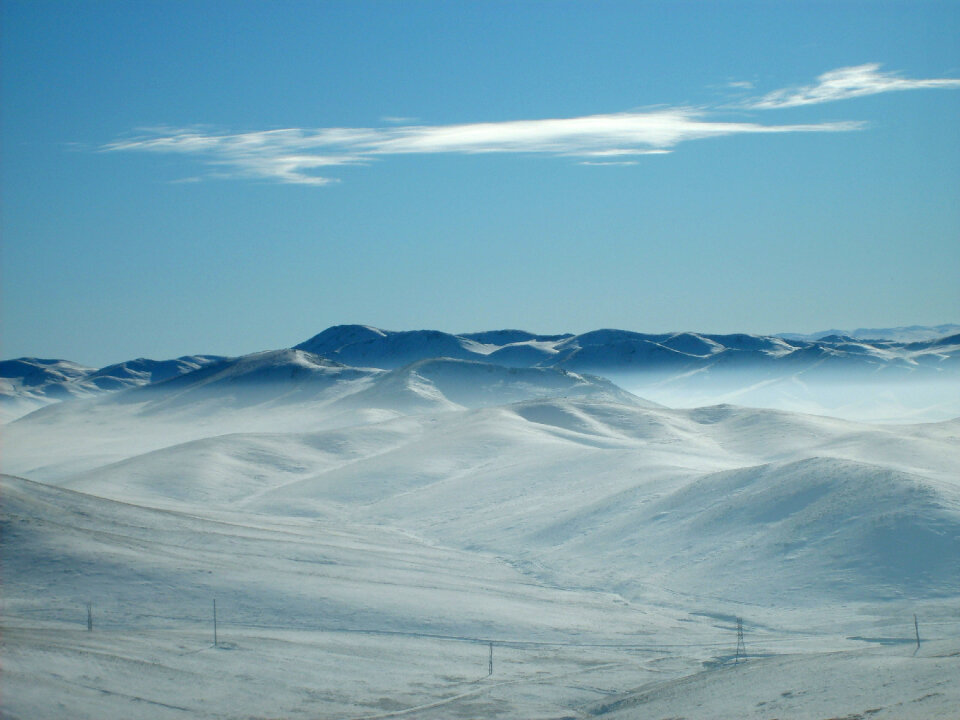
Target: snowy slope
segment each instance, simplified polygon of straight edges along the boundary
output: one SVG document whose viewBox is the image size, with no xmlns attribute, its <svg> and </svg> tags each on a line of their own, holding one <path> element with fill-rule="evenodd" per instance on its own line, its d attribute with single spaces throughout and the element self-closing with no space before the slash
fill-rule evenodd
<svg viewBox="0 0 960 720">
<path fill-rule="evenodd" d="M 22 388 L 30 388 L 40 392 L 49 387 L 62 384 L 86 375 L 95 369 L 64 360 L 32 358 L 19 358 L 12 360 L 0 361 L 0 377 Z"/>
<path fill-rule="evenodd" d="M 723 406 L 684 411 L 592 399 L 544 398 L 468 411 L 447 402 L 407 417 L 305 433 L 218 434 L 84 469 L 62 449 L 63 459 L 37 471 L 41 477 L 84 492 L 149 505 L 186 508 L 198 504 L 285 516 L 324 516 L 332 505 L 347 517 L 396 525 L 447 545 L 509 555 L 545 568 L 553 581 L 615 588 L 629 597 L 640 598 L 649 584 L 689 594 L 709 585 L 714 595 L 736 602 L 759 596 L 770 602 L 792 604 L 836 600 L 960 594 L 960 487 L 954 470 L 960 463 L 959 423 L 902 427 L 867 425 L 807 415 Z M 154 425 L 128 422 L 127 443 L 133 447 L 137 431 L 155 436 Z M 445 360 L 443 370 L 483 372 L 485 367 Z M 352 402 L 364 397 L 364 390 L 345 397 Z M 21 420 L 10 429 L 34 426 Z"/>
<path fill-rule="evenodd" d="M 438 633 L 470 630 L 471 635 L 505 633 L 519 616 L 546 640 L 563 631 L 537 611 L 537 605 L 556 601 L 557 591 L 537 585 L 495 558 L 429 546 L 401 532 L 359 524 L 325 521 L 285 519 L 281 524 L 264 517 L 220 513 L 208 517 L 140 507 L 4 476 L 2 514 L 5 545 L 10 551 L 4 562 L 6 609 L 15 616 L 28 607 L 45 608 L 45 621 L 70 621 L 66 607 L 46 603 L 44 593 L 55 592 L 62 599 L 115 598 L 115 602 L 100 608 L 100 624 L 134 623 L 142 628 L 175 617 L 176 603 L 191 605 L 195 600 L 203 609 L 199 621 L 206 625 L 209 597 L 218 596 L 234 624 L 253 622 L 281 624 L 293 613 L 299 626 L 417 631 L 430 623 Z M 598 622 L 606 612 L 620 616 L 637 630 L 640 620 L 608 594 L 569 592 L 569 600 L 583 605 L 584 621 Z M 502 596 L 495 603 L 482 600 L 486 591 Z M 376 599 L 364 608 L 364 594 Z"/>
<path fill-rule="evenodd" d="M 336 395 L 344 386 L 357 381 L 367 380 L 380 374 L 378 370 L 349 367 L 303 351 L 295 350 L 279 350 L 257 353 L 236 358 L 224 359 L 193 372 L 178 376 L 165 382 L 144 387 L 135 392 L 109 399 L 105 402 L 136 403 L 149 398 L 143 412 L 157 414 L 177 408 L 189 408 L 190 412 L 197 413 L 199 404 L 206 413 L 215 409 L 248 407 L 265 403 L 282 404 L 323 399 L 332 391 Z"/>
<path fill-rule="evenodd" d="M 70 396 L 71 381 L 84 377 L 95 369 L 64 360 L 29 358 L 0 361 L 0 421 L 7 422 L 30 412 L 35 409 Z"/>
<path fill-rule="evenodd" d="M 902 718 L 950 717 L 958 699 L 953 678 L 960 662 L 950 613 L 956 599 L 958 516 L 956 479 L 958 423 L 897 429 L 726 407 L 681 412 L 599 401 L 541 399 L 508 406 L 421 416 L 315 434 L 219 437 L 173 447 L 77 478 L 99 493 L 126 497 L 122 503 L 14 478 L 3 478 L 0 525 L 4 546 L 4 717 L 50 716 L 60 704 L 77 718 L 260 717 L 569 717 L 843 717 L 840 712 Z M 932 462 L 928 479 L 860 462 L 820 458 L 711 472 L 706 469 L 762 456 L 792 456 L 833 446 L 853 455 L 898 438 L 904 444 L 891 450 L 901 465 Z M 751 659 L 732 666 L 731 614 L 745 614 Z M 919 611 L 924 625 L 923 652 L 911 658 L 904 614 Z M 220 647 L 210 647 L 210 603 L 217 598 Z M 162 504 L 163 497 L 184 511 L 157 510 L 130 503 L 140 497 Z M 487 640 L 495 640 L 496 672 L 487 679 Z M 93 602 L 94 633 L 84 631 L 87 602 Z M 893 645 L 864 650 L 873 637 Z"/>
<path fill-rule="evenodd" d="M 523 717 L 562 714 L 571 703 L 592 702 L 651 673 L 638 666 L 635 654 L 672 626 L 673 642 L 701 644 L 715 634 L 707 622 L 678 624 L 681 613 L 633 607 L 613 594 L 544 586 L 498 558 L 428 545 L 402 532 L 328 519 L 275 521 L 262 516 L 186 514 L 146 509 L 4 476 L 1 518 L 5 549 L 3 621 L 4 717 L 141 718 L 194 717 L 347 718 L 434 705 L 439 712 L 476 713 L 476 701 L 507 690 L 496 702 L 506 714 Z M 496 675 L 488 682 L 488 641 L 496 641 Z M 219 646 L 212 647 L 211 609 L 217 599 Z M 87 601 L 92 604 L 93 632 L 85 631 Z M 594 691 L 576 687 L 582 677 L 601 686 Z"/>
<path fill-rule="evenodd" d="M 405 413 L 495 406 L 540 397 L 585 397 L 640 404 L 645 402 L 626 392 L 604 378 L 578 374 L 552 368 L 510 368 L 491 363 L 438 358 L 418 361 L 393 371 L 379 378 L 368 388 L 345 399 L 350 405 L 390 409 Z"/>
<path fill-rule="evenodd" d="M 365 326 L 335 326 L 296 346 L 295 349 L 304 350 L 349 364 L 392 369 L 423 359 L 444 357 L 458 359 L 475 359 L 489 352 L 488 346 L 469 338 L 431 330 L 405 331 L 385 331 Z"/>
<path fill-rule="evenodd" d="M 160 361 L 142 358 L 104 367 L 76 380 L 79 387 L 108 391 L 140 386 L 164 381 L 222 361 L 223 357 L 208 355 L 195 355 Z"/>
<path fill-rule="evenodd" d="M 610 559 L 609 582 L 634 568 L 647 582 L 694 594 L 709 586 L 713 594 L 736 600 L 788 605 L 809 602 L 823 602 L 826 598 L 855 600 L 957 595 L 960 590 L 960 488 L 877 466 L 829 458 L 813 458 L 789 463 L 775 463 L 705 475 L 679 489 L 604 519 L 591 537 L 573 537 L 558 551 L 568 556 L 602 550 Z"/>
<path fill-rule="evenodd" d="M 918 655 L 912 655 L 909 646 L 878 648 L 842 652 L 781 655 L 718 668 L 712 667 L 673 681 L 653 681 L 630 692 L 600 701 L 587 709 L 588 714 L 610 720 L 633 720 L 637 718 L 661 718 L 681 716 L 690 720 L 768 720 L 772 718 L 789 718 L 793 720 L 857 720 L 869 718 L 896 720 L 915 718 L 948 720 L 955 717 L 960 701 L 958 685 L 950 679 L 960 671 L 960 660 L 955 643 L 938 643 Z"/>
<path fill-rule="evenodd" d="M 0 490 L 0 540 L 3 552 L 2 717 L 153 718 L 477 718 L 671 717 L 728 718 L 955 717 L 960 638 L 960 418 L 924 424 L 880 424 L 727 403 L 677 409 L 646 401 L 580 366 L 642 370 L 660 394 L 725 394 L 738 401 L 770 390 L 821 410 L 820 390 L 846 408 L 893 407 L 886 419 L 903 418 L 900 397 L 877 388 L 918 389 L 902 379 L 928 373 L 946 413 L 960 338 L 903 343 L 834 336 L 815 343 L 746 335 L 667 334 L 655 336 L 612 330 L 573 336 L 540 336 L 515 330 L 468 334 L 394 333 L 364 326 L 343 326 L 323 332 L 301 348 L 212 360 L 192 369 L 125 364 L 102 375 L 136 386 L 47 406 L 4 426 L 3 472 Z M 853 388 L 849 379 L 829 385 L 835 367 L 896 379 Z M 733 665 L 737 617 L 743 617 L 749 660 Z M 214 597 L 219 613 L 219 645 L 212 648 L 210 618 Z M 92 602 L 95 629 L 85 630 L 87 602 Z M 925 642 L 915 652 L 913 614 Z M 496 665 L 487 676 L 491 641 Z"/>
<path fill-rule="evenodd" d="M 513 369 L 486 363 L 440 359 L 421 362 L 392 371 L 349 367 L 298 349 L 259 353 L 221 361 L 172 379 L 106 396 L 47 407 L 11 423 L 4 431 L 12 449 L 5 457 L 3 467 L 9 472 L 40 479 L 50 479 L 116 462 L 146 452 L 190 441 L 237 432 L 298 432 L 364 425 L 405 415 L 495 405 L 532 398 L 570 395 L 640 404 L 644 402 L 606 380 L 550 368 Z"/>
<path fill-rule="evenodd" d="M 87 367 L 63 360 L 42 360 L 34 358 L 23 358 L 0 362 L 0 421 L 9 422 L 50 403 L 76 398 L 83 398 L 163 381 L 220 361 L 219 356 L 195 355 L 160 361 L 141 358 L 97 369 Z"/>
</svg>

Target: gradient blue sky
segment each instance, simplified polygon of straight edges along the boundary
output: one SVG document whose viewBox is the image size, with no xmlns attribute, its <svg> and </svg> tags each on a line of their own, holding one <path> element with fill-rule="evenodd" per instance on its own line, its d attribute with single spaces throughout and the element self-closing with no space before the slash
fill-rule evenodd
<svg viewBox="0 0 960 720">
<path fill-rule="evenodd" d="M 197 352 L 236 354 L 292 345 L 333 324 L 358 322 L 393 329 L 433 328 L 457 332 L 514 327 L 550 333 L 612 327 L 642 331 L 774 332 L 957 322 L 960 311 L 960 2 L 901 2 L 56 2 L 4 0 L 2 7 L 2 356 L 62 357 L 97 366 L 138 356 L 162 358 Z"/>
</svg>

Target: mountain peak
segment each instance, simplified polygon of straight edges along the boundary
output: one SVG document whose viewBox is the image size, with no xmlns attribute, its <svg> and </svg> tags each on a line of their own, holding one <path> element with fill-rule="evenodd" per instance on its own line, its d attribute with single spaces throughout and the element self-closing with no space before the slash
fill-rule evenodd
<svg viewBox="0 0 960 720">
<path fill-rule="evenodd" d="M 328 355 L 347 345 L 386 337 L 387 332 L 371 326 L 355 324 L 343 324 L 329 327 L 311 338 L 295 346 L 295 350 L 304 350 L 319 355 Z"/>
</svg>

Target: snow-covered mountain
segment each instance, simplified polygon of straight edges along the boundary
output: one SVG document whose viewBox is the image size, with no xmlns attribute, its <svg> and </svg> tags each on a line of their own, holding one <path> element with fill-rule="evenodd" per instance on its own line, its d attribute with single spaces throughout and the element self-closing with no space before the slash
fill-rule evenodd
<svg viewBox="0 0 960 720">
<path fill-rule="evenodd" d="M 93 368 L 86 367 L 70 361 L 34 358 L 21 358 L 12 360 L 0 361 L 0 377 L 10 383 L 22 388 L 29 388 L 40 394 L 49 387 L 56 394 L 57 390 L 53 389 L 59 385 L 65 384 L 94 372 Z"/>
<path fill-rule="evenodd" d="M 369 376 L 373 370 L 397 370 L 418 362 L 442 359 L 481 362 L 506 368 L 553 369 L 606 377 L 629 391 L 665 404 L 689 406 L 727 402 L 879 420 L 938 420 L 960 415 L 960 334 L 920 340 L 859 339 L 850 335 L 830 334 L 804 340 L 794 336 L 721 335 L 688 332 L 648 334 L 619 330 L 601 330 L 575 335 L 539 335 L 520 330 L 500 330 L 457 335 L 429 330 L 396 332 L 360 325 L 333 326 L 290 350 L 322 358 L 332 367 L 350 366 Z M 270 353 L 256 353 L 247 359 L 210 356 L 191 356 L 168 361 L 136 360 L 95 370 L 62 360 L 24 359 L 5 361 L 0 369 L 0 409 L 6 422 L 57 400 L 93 396 L 134 387 L 151 385 L 214 367 L 213 374 L 236 372 L 225 368 L 267 362 Z M 304 380 L 295 372 L 275 371 L 276 379 Z M 916 338 L 938 328 L 908 328 Z M 203 373 L 186 381 L 187 385 L 207 382 Z M 327 377 L 346 377 L 346 370 L 327 371 Z M 285 392 L 274 382 L 272 392 Z"/>
<path fill-rule="evenodd" d="M 48 360 L 33 358 L 22 358 L 0 362 L 0 420 L 8 421 L 51 403 L 74 398 L 88 397 L 163 381 L 220 361 L 220 356 L 194 355 L 160 361 L 141 358 L 97 369 L 64 360 Z"/>
<path fill-rule="evenodd" d="M 535 335 L 517 329 L 458 335 L 429 331 L 396 333 L 364 326 L 334 326 L 298 346 L 350 364 L 387 368 L 440 356 L 478 360 L 516 368 L 557 368 L 607 377 L 635 394 L 669 405 L 691 406 L 727 402 L 883 421 L 948 419 L 960 415 L 960 334 L 921 341 L 861 340 L 847 336 L 831 335 L 809 340 L 741 334 L 724 335 L 693 333 L 646 334 L 619 330 L 601 330 L 575 335 Z"/>
<path fill-rule="evenodd" d="M 908 376 L 917 378 L 938 377 L 939 373 L 957 373 L 960 354 L 960 335 L 915 342 L 887 340 L 862 341 L 849 336 L 831 335 L 809 340 L 741 334 L 720 335 L 685 332 L 665 334 L 646 334 L 621 330 L 601 330 L 575 335 L 536 335 L 516 330 L 454 335 L 437 331 L 388 331 L 365 326 L 348 325 L 332 327 L 296 347 L 348 364 L 392 369 L 415 361 L 440 357 L 483 360 L 511 367 L 552 367 L 607 375 L 674 376 L 698 372 L 725 373 L 744 370 L 775 377 L 803 373 L 808 377 L 830 377 L 846 371 L 867 373 L 892 379 Z"/>
<path fill-rule="evenodd" d="M 71 396 L 74 382 L 85 377 L 95 369 L 64 360 L 32 358 L 20 358 L 11 360 L 0 361 L 0 421 L 7 421 L 28 413 L 35 409 Z"/>
<path fill-rule="evenodd" d="M 390 331 L 359 325 L 333 326 L 293 348 L 348 365 L 392 369 L 420 360 L 445 357 L 454 359 L 481 360 L 517 367 L 561 367 L 574 370 L 634 370 L 655 373 L 679 368 L 730 367 L 785 363 L 814 366 L 819 364 L 842 361 L 876 370 L 890 366 L 913 370 L 939 368 L 957 357 L 960 344 L 960 326 L 946 325 L 935 328 L 897 328 L 910 339 L 890 339 L 882 336 L 898 334 L 893 331 L 877 331 L 878 338 L 862 339 L 869 331 L 840 332 L 834 331 L 812 335 L 761 336 L 742 334 L 723 335 L 688 332 L 649 334 L 620 330 L 601 330 L 575 335 L 539 335 L 519 330 L 501 330 L 455 335 L 434 330 Z M 81 394 L 161 381 L 224 359 L 220 357 L 197 355 L 165 361 L 138 359 L 95 370 L 64 360 L 19 359 L 0 362 L 0 377 L 19 388 L 30 388 L 35 394 Z"/>
</svg>

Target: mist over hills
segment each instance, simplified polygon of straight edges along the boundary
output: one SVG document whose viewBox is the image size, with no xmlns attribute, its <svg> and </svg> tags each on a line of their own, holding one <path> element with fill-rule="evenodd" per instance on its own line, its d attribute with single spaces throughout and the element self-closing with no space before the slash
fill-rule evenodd
<svg viewBox="0 0 960 720">
<path fill-rule="evenodd" d="M 919 611 L 941 644 L 953 630 L 960 585 L 960 450 L 959 335 L 905 342 L 832 335 L 810 341 L 768 336 L 685 333 L 651 335 L 615 330 L 555 336 L 508 330 L 455 335 L 433 331 L 394 332 L 356 325 L 332 327 L 298 346 L 235 357 L 191 356 L 171 361 L 136 360 L 96 370 L 65 361 L 22 359 L 0 365 L 12 411 L 34 410 L 5 423 L 0 525 L 4 546 L 5 673 L 24 716 L 83 690 L 87 718 L 127 718 L 150 696 L 161 707 L 184 681 L 183 664 L 228 698 L 268 667 L 288 717 L 363 717 L 426 712 L 430 718 L 482 715 L 471 698 L 496 696 L 503 717 L 571 717 L 634 703 L 639 656 L 649 683 L 670 683 L 686 674 L 729 669 L 732 618 L 747 617 L 753 656 L 799 667 L 814 642 L 824 667 L 836 667 L 843 650 L 875 697 L 878 662 L 862 646 L 900 637 L 902 620 Z M 920 707 L 907 717 L 952 707 L 940 676 L 956 648 L 947 644 L 934 665 L 913 669 Z M 277 714 L 266 686 L 228 707 L 223 717 Z M 473 656 L 491 641 L 510 674 L 478 680 Z M 227 617 L 225 647 L 209 647 L 205 618 L 214 597 Z M 106 633 L 75 628 L 91 597 Z M 830 702 L 858 703 L 864 694 L 831 689 Z M 177 701 L 197 715 L 208 701 L 203 693 Z M 351 691 L 317 694 L 319 675 Z M 423 681 L 410 681 L 410 666 L 425 667 Z M 823 409 L 839 405 L 848 417 L 830 417 Z M 764 681 L 783 699 L 780 677 Z M 217 651 L 215 671 L 199 657 Z"/>
<path fill-rule="evenodd" d="M 889 328 L 859 328 L 852 330 L 841 330 L 833 329 L 810 334 L 780 333 L 780 337 L 803 340 L 817 340 L 833 335 L 845 336 L 857 339 L 872 339 L 891 340 L 905 343 L 930 341 L 949 336 L 960 334 L 960 325 L 954 324 L 943 324 L 935 326 L 922 326 L 918 325 Z"/>
<path fill-rule="evenodd" d="M 433 330 L 389 331 L 362 325 L 334 326 L 291 348 L 328 362 L 327 378 L 345 379 L 349 373 L 335 366 L 356 368 L 355 380 L 376 370 L 395 370 L 414 363 L 441 358 L 485 363 L 510 368 L 553 369 L 604 376 L 633 392 L 673 406 L 729 402 L 867 418 L 872 412 L 876 419 L 942 419 L 960 414 L 960 402 L 944 396 L 939 384 L 960 382 L 960 334 L 933 337 L 935 332 L 956 330 L 958 326 L 897 328 L 872 334 L 911 338 L 862 340 L 852 335 L 832 333 L 805 337 L 690 333 L 648 334 L 619 330 L 599 330 L 577 335 L 539 335 L 520 330 L 499 330 L 456 335 Z M 0 410 L 7 422 L 51 402 L 147 386 L 187 376 L 184 387 L 209 385 L 208 376 L 231 382 L 271 382 L 286 378 L 284 369 L 249 371 L 251 363 L 270 363 L 268 352 L 238 358 L 198 355 L 163 361 L 139 359 L 94 370 L 66 360 L 19 359 L 0 362 Z M 883 408 L 872 399 L 864 406 L 862 387 L 856 400 L 845 399 L 849 388 L 861 385 L 881 387 Z M 289 379 L 299 387 L 305 377 L 291 363 Z M 826 396 L 845 398 L 831 405 Z"/>
<path fill-rule="evenodd" d="M 521 371 L 453 360 L 426 362 L 345 382 L 362 388 L 320 401 L 311 393 L 307 402 L 236 402 L 237 386 L 230 387 L 229 402 L 210 402 L 211 395 L 182 402 L 157 401 L 168 385 L 175 399 L 184 380 L 46 408 L 8 426 L 5 471 L 129 504 L 185 510 L 207 506 L 275 517 L 332 517 L 401 528 L 445 545 L 507 556 L 542 568 L 537 572 L 555 582 L 614 587 L 627 598 L 641 599 L 649 582 L 692 594 L 707 580 L 713 592 L 731 600 L 798 603 L 900 597 L 906 592 L 932 597 L 960 593 L 960 490 L 954 470 L 960 461 L 960 421 L 912 426 L 871 425 L 779 411 L 720 406 L 683 410 L 663 408 L 589 379 L 555 370 Z M 491 384 L 472 406 L 454 403 L 438 391 L 452 380 L 489 376 Z M 301 369 L 317 360 L 302 351 L 281 351 Z M 520 385 L 496 388 L 497 378 L 520 376 Z M 331 367 L 322 362 L 308 370 L 322 373 Z M 541 396 L 516 400 L 518 391 Z M 530 385 L 546 372 L 547 384 Z"/>
</svg>

